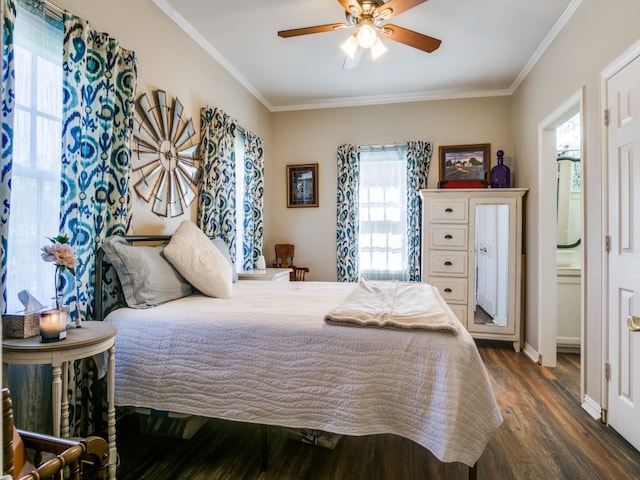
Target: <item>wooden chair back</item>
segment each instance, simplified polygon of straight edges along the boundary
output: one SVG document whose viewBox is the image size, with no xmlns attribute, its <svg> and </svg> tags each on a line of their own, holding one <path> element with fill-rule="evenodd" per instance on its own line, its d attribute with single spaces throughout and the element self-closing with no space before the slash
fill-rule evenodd
<svg viewBox="0 0 640 480">
<path fill-rule="evenodd" d="M 293 265 L 293 260 L 294 256 L 295 248 L 293 244 L 275 244 L 276 266 L 280 268 L 291 268 Z"/>
<path fill-rule="evenodd" d="M 2 391 L 2 408 L 3 416 L 2 427 L 3 443 L 2 447 L 3 457 L 3 465 L 2 473 L 13 477 L 14 467 L 13 436 L 13 430 L 14 426 L 13 421 L 13 415 L 12 404 L 8 389 L 4 388 Z"/>
<path fill-rule="evenodd" d="M 108 475 L 109 451 L 107 441 L 100 437 L 92 436 L 78 440 L 74 440 L 19 430 L 14 429 L 12 404 L 9 388 L 2 388 L 3 416 L 3 474 L 24 480 L 39 480 L 68 478 L 72 480 L 80 480 L 82 476 L 82 461 L 92 463 L 98 479 L 106 479 Z M 25 447 L 35 451 L 34 461 L 38 468 L 34 468 L 28 461 L 24 463 L 29 467 L 21 472 L 14 472 L 14 459 L 19 460 L 14 454 L 14 430 L 18 435 Z M 43 452 L 54 454 L 53 458 L 43 463 L 41 461 Z M 64 475 L 65 466 L 69 468 L 68 477 Z M 22 455 L 26 453 L 16 451 L 16 455 Z"/>
<path fill-rule="evenodd" d="M 309 267 L 299 267 L 294 265 L 294 260 L 295 248 L 293 244 L 276 244 L 275 246 L 276 260 L 273 265 L 278 268 L 290 268 L 293 270 L 290 274 L 290 281 L 305 281 L 305 274 L 309 272 Z"/>
</svg>

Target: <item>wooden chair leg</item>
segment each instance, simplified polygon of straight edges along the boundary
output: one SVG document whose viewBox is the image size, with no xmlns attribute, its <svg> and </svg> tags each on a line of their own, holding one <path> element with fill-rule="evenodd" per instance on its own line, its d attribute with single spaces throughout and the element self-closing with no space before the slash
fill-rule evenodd
<svg viewBox="0 0 640 480">
<path fill-rule="evenodd" d="M 261 451 L 260 456 L 261 462 L 261 466 L 260 468 L 261 472 L 266 472 L 268 467 L 268 430 L 267 425 L 260 425 L 261 435 Z"/>
<path fill-rule="evenodd" d="M 469 467 L 468 475 L 468 479 L 471 480 L 477 480 L 477 462 L 471 467 Z"/>
</svg>

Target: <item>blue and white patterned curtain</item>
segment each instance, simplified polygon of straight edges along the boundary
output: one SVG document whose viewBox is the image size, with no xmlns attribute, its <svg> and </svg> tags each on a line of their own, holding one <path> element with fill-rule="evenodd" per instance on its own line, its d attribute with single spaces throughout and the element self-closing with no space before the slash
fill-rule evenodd
<svg viewBox="0 0 640 480">
<path fill-rule="evenodd" d="M 236 159 L 236 143 L 238 136 L 238 126 L 235 120 L 218 108 L 202 108 L 201 113 L 201 134 L 200 147 L 203 175 L 199 188 L 199 200 L 196 223 L 209 237 L 221 237 L 229 248 L 232 259 L 242 258 L 242 270 L 252 270 L 259 255 L 262 255 L 263 241 L 264 156 L 263 141 L 252 132 L 244 132 L 243 159 Z M 242 162 L 244 173 L 244 192 L 242 200 L 243 214 L 241 238 L 242 242 L 242 252 L 236 252 L 236 238 L 238 234 L 236 208 L 236 186 L 238 161 Z"/>
<path fill-rule="evenodd" d="M 133 52 L 120 47 L 119 42 L 105 33 L 95 32 L 86 20 L 64 13 L 63 93 L 61 231 L 70 234 L 70 243 L 75 247 L 80 265 L 76 270 L 74 289 L 73 278 L 69 277 L 63 297 L 65 303 L 73 303 L 77 294 L 76 312 L 85 320 L 94 318 L 96 252 L 107 236 L 127 234 L 131 217 L 131 200 L 129 186 L 131 155 L 129 144 L 132 127 L 137 79 L 137 63 Z M 95 397 L 98 391 L 94 387 L 100 374 L 86 361 L 75 361 L 74 366 L 75 379 L 74 388 L 70 384 L 70 427 L 73 434 L 84 436 L 91 432 L 99 432 L 104 424 L 105 398 Z M 114 271 L 110 269 L 104 281 L 103 305 L 106 313 L 115 306 L 118 298 Z"/>
<path fill-rule="evenodd" d="M 108 235 L 126 235 L 131 219 L 131 200 L 129 187 L 130 169 L 130 157 L 129 138 L 131 134 L 137 79 L 137 63 L 133 52 L 120 47 L 119 42 L 107 34 L 94 31 L 87 20 L 65 13 L 64 20 L 62 190 L 61 213 L 61 231 L 70 234 L 70 242 L 75 248 L 81 265 L 76 269 L 75 286 L 69 273 L 63 297 L 65 304 L 73 303 L 77 294 L 77 310 L 82 319 L 94 319 L 95 258 L 97 250 Z M 107 312 L 116 301 L 115 280 L 106 278 L 104 305 Z"/>
<path fill-rule="evenodd" d="M 427 180 L 432 152 L 432 146 L 431 142 L 423 141 L 411 141 L 407 143 L 407 193 L 408 197 L 407 208 L 408 217 L 407 228 L 409 281 L 421 281 L 421 201 L 419 195 L 419 190 L 427 188 Z"/>
<path fill-rule="evenodd" d="M 235 250 L 236 232 L 236 172 L 235 141 L 237 129 L 237 124 L 233 119 L 221 110 L 216 108 L 202 108 L 201 113 L 201 129 L 200 150 L 203 173 L 199 189 L 199 200 L 196 223 L 204 233 L 211 237 L 219 237 L 223 239 L 229 248 L 232 259 L 236 258 Z"/>
<path fill-rule="evenodd" d="M 245 132 L 244 153 L 245 179 L 244 198 L 243 259 L 243 270 L 252 270 L 258 258 L 262 254 L 263 244 L 263 207 L 264 185 L 264 152 L 262 140 L 251 132 Z"/>
<path fill-rule="evenodd" d="M 358 206 L 359 202 L 359 160 L 358 149 L 356 145 L 346 144 L 338 147 L 337 152 L 338 173 L 337 198 L 337 226 L 336 238 L 337 244 L 337 280 L 341 282 L 353 282 L 358 281 L 359 272 L 358 261 L 358 246 L 359 224 Z"/>
<path fill-rule="evenodd" d="M 3 0 L 2 11 L 3 15 L 2 22 L 3 47 L 1 103 L 2 107 L 2 137 L 0 169 L 0 280 L 2 287 L 2 294 L 0 300 L 0 312 L 4 312 L 6 300 L 7 262 L 8 234 L 10 207 L 11 176 L 13 156 L 13 135 L 15 99 L 14 92 L 15 74 L 14 69 L 13 36 L 16 14 L 16 5 L 14 0 Z"/>
</svg>

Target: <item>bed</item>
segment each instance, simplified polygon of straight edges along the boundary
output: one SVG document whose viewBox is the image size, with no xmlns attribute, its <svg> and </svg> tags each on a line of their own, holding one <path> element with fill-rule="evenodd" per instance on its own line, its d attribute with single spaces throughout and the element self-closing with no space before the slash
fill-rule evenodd
<svg viewBox="0 0 640 480">
<path fill-rule="evenodd" d="M 474 467 L 488 442 L 502 421 L 485 368 L 472 338 L 459 323 L 436 289 L 432 289 L 433 301 L 458 328 L 458 333 L 411 328 L 383 328 L 330 323 L 326 317 L 352 295 L 358 284 L 325 282 L 263 282 L 240 280 L 233 284 L 231 298 L 214 298 L 196 293 L 149 308 L 117 308 L 104 319 L 117 326 L 115 406 L 137 407 L 267 425 L 315 429 L 347 435 L 396 434 L 417 442 L 444 462 L 459 462 Z"/>
</svg>

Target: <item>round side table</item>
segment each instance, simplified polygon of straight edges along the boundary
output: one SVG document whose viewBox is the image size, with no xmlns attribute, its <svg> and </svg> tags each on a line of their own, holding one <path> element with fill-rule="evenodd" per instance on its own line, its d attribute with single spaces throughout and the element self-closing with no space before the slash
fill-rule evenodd
<svg viewBox="0 0 640 480">
<path fill-rule="evenodd" d="M 69 437 L 69 427 L 68 416 L 69 412 L 68 399 L 66 393 L 68 385 L 68 372 L 67 363 L 102 353 L 108 352 L 107 372 L 108 408 L 109 479 L 115 479 L 116 463 L 115 395 L 115 343 L 116 327 L 112 324 L 99 321 L 82 321 L 82 328 L 74 328 L 67 330 L 67 337 L 59 342 L 41 343 L 40 336 L 23 339 L 2 338 L 3 378 L 7 379 L 6 372 L 6 365 L 11 364 L 29 365 L 44 364 L 52 364 L 53 371 L 52 392 L 53 414 L 53 436 Z"/>
</svg>

